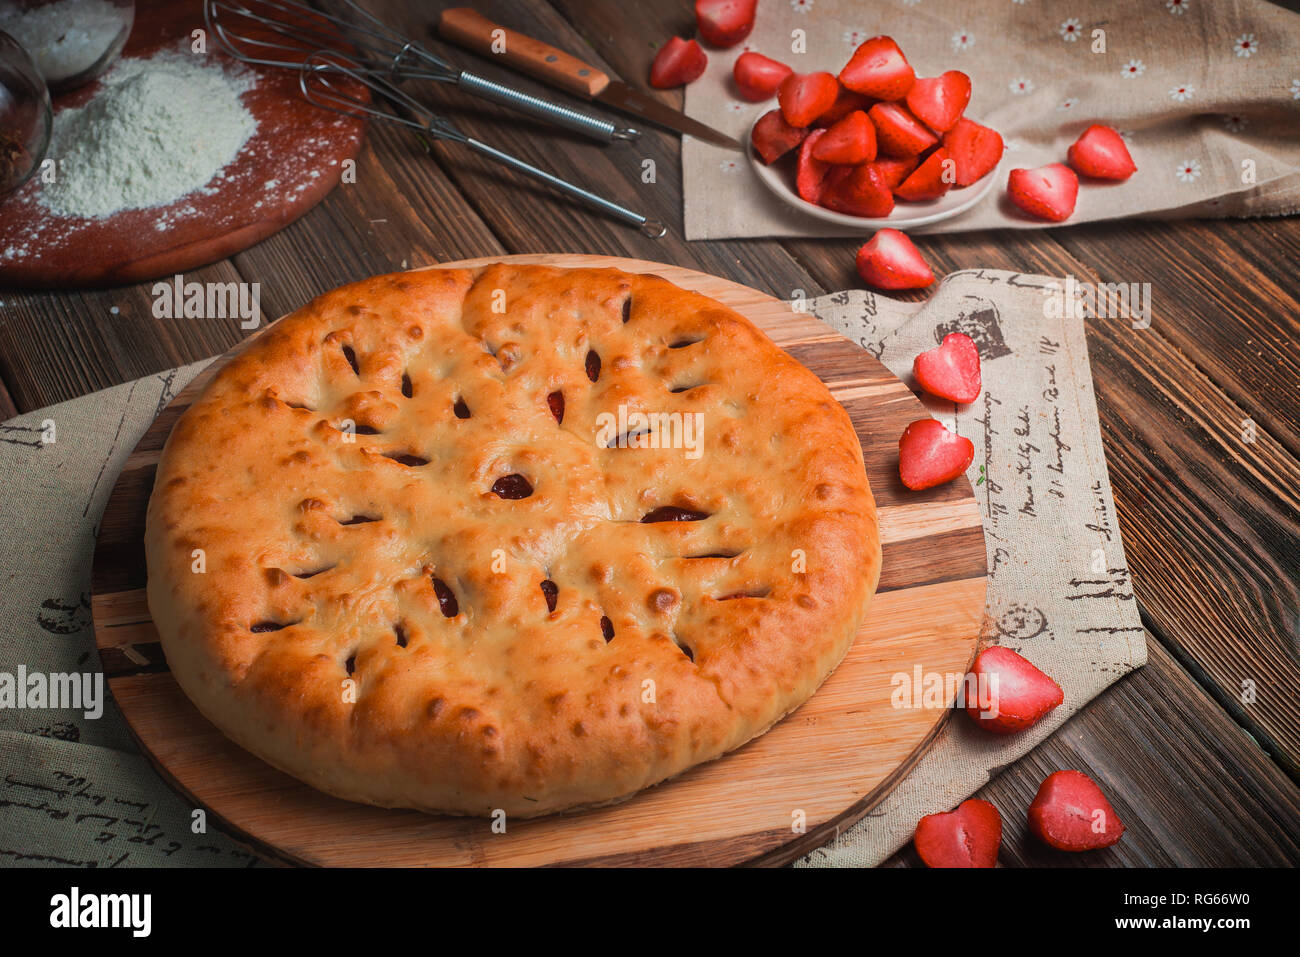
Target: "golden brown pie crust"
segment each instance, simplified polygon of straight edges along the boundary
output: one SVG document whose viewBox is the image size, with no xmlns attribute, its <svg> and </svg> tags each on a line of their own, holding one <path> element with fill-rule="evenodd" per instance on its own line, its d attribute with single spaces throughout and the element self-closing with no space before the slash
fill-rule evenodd
<svg viewBox="0 0 1300 957">
<path fill-rule="evenodd" d="M 875 590 L 881 560 L 875 513 L 855 429 L 821 382 L 732 309 L 656 277 L 617 271 L 498 264 L 478 270 L 438 269 L 381 276 L 333 290 L 271 327 L 225 366 L 176 424 L 159 464 L 147 522 L 148 599 L 173 675 L 205 716 L 241 746 L 326 793 L 373 804 L 462 814 L 530 816 L 617 800 L 748 742 L 805 701 L 846 654 Z M 700 449 L 600 446 L 599 414 L 624 411 L 700 413 Z"/>
</svg>

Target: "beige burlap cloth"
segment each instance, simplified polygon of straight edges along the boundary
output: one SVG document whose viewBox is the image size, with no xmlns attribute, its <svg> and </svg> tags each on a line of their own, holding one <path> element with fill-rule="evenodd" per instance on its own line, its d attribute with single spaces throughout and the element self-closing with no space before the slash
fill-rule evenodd
<svg viewBox="0 0 1300 957">
<path fill-rule="evenodd" d="M 1125 136 L 1139 171 L 1123 184 L 1083 184 L 1072 222 L 1139 216 L 1150 218 L 1280 215 L 1300 210 L 1300 16 L 1261 0 L 1082 0 L 1076 3 L 1019 0 L 763 0 L 753 33 L 742 47 L 710 51 L 707 73 L 686 90 L 687 113 L 744 141 L 753 120 L 776 103 L 750 104 L 738 98 L 731 80 L 733 62 L 746 47 L 779 59 L 799 72 L 838 71 L 861 40 L 883 33 L 895 37 L 919 75 L 932 76 L 952 68 L 969 74 L 974 88 L 967 114 L 999 130 L 1008 146 L 992 192 L 967 213 L 916 232 L 1046 226 L 1022 216 L 1003 200 L 1008 170 L 1065 161 L 1067 147 L 1093 122 L 1114 126 Z M 836 236 L 845 231 L 787 207 L 761 184 L 745 156 L 687 137 L 683 146 L 685 233 L 688 239 L 775 236 Z M 805 52 L 794 51 L 801 30 Z"/>
<path fill-rule="evenodd" d="M 991 583 L 985 637 L 1023 653 L 1057 679 L 1065 690 L 1065 704 L 1029 732 L 1009 737 L 988 735 L 957 714 L 917 767 L 867 819 L 800 863 L 871 866 L 907 842 L 920 815 L 953 806 L 988 780 L 990 772 L 1027 752 L 1109 684 L 1145 661 L 1145 645 L 1122 548 L 1104 459 L 1081 319 L 1076 309 L 1064 307 L 1060 280 L 992 271 L 969 271 L 950 275 L 926 303 L 904 303 L 855 289 L 802 304 L 906 378 L 914 355 L 956 330 L 973 336 L 982 353 L 985 391 L 981 400 L 964 409 L 934 401 L 931 413 L 973 440 L 978 451 L 970 472 L 984 513 Z M 7 491 L 0 506 L 7 544 L 0 558 L 0 671 L 71 673 L 99 671 L 89 612 L 89 570 L 96 525 L 124 460 L 158 412 L 206 363 L 198 363 L 25 415 L 0 425 L 0 482 Z M 159 864 L 248 865 L 252 856 L 212 829 L 195 834 L 193 809 L 163 783 L 137 752 L 111 702 L 97 720 L 69 708 L 0 709 L 0 864 L 105 866 Z"/>
</svg>

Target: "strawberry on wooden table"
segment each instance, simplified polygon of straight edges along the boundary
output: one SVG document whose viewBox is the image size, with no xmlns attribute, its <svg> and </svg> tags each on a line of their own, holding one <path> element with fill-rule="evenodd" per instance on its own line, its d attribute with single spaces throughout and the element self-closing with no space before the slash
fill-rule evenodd
<svg viewBox="0 0 1300 957">
<path fill-rule="evenodd" d="M 780 62 L 753 51 L 746 51 L 738 57 L 733 67 L 733 77 L 741 97 L 753 103 L 768 99 L 775 95 L 782 81 L 794 72 L 790 67 Z"/>
<path fill-rule="evenodd" d="M 1060 770 L 1047 777 L 1042 783 L 1028 811 L 1029 830 L 1049 846 L 1066 851 L 1083 851 L 1112 846 L 1122 838 L 1125 828 L 1099 787 L 1086 775 L 1076 770 Z"/>
<path fill-rule="evenodd" d="M 865 282 L 877 288 L 891 290 L 924 288 L 934 282 L 935 277 L 916 247 L 904 233 L 891 228 L 882 228 L 858 250 L 856 263 L 859 274 Z"/>
<path fill-rule="evenodd" d="M 906 105 L 913 115 L 937 133 L 943 133 L 952 128 L 961 117 L 969 101 L 972 91 L 970 78 L 960 71 L 952 70 L 937 77 L 917 79 L 906 97 Z"/>
<path fill-rule="evenodd" d="M 964 187 L 971 185 L 996 168 L 1003 154 L 1004 144 L 1001 136 L 997 131 L 962 116 L 954 126 L 943 135 L 943 144 L 954 164 L 955 186 Z"/>
<path fill-rule="evenodd" d="M 856 165 L 876 159 L 877 146 L 875 130 L 866 113 L 854 110 L 842 119 L 826 129 L 825 135 L 819 139 L 813 156 L 824 162 L 840 165 Z"/>
<path fill-rule="evenodd" d="M 687 84 L 699 78 L 707 66 L 707 56 L 696 40 L 686 40 L 678 36 L 673 36 L 661 48 L 652 62 L 649 81 L 652 87 L 660 89 L 667 89 Z"/>
<path fill-rule="evenodd" d="M 827 208 L 849 215 L 872 218 L 881 218 L 890 214 L 894 208 L 894 198 L 877 167 L 872 163 L 865 163 L 850 167 L 833 167 L 825 179 L 819 203 Z"/>
<path fill-rule="evenodd" d="M 918 823 L 914 837 L 914 845 L 923 862 L 930 868 L 992 868 L 996 866 L 1002 831 L 1001 818 L 995 806 L 985 800 L 969 799 L 950 812 L 925 815 Z"/>
<path fill-rule="evenodd" d="M 944 337 L 941 344 L 935 348 L 921 353 L 914 359 L 913 372 L 918 384 L 931 395 L 964 404 L 975 401 L 979 397 L 982 386 L 979 353 L 974 341 L 964 333 L 950 333 Z"/>
<path fill-rule="evenodd" d="M 1069 218 L 1074 212 L 1078 190 L 1078 179 L 1073 170 L 1059 162 L 1034 169 L 1012 169 L 1008 179 L 1008 198 L 1020 209 L 1031 216 L 1059 223 Z"/>
<path fill-rule="evenodd" d="M 1137 168 L 1122 137 L 1112 128 L 1094 123 L 1069 147 L 1068 156 L 1069 165 L 1079 174 L 1098 179 L 1122 181 L 1129 178 Z"/>
<path fill-rule="evenodd" d="M 826 71 L 807 74 L 792 74 L 783 80 L 778 89 L 778 102 L 787 122 L 794 126 L 808 126 L 834 104 L 838 94 L 839 88 L 834 76 Z"/>
<path fill-rule="evenodd" d="M 796 190 L 799 196 L 808 202 L 816 204 L 820 203 L 826 176 L 831 166 L 816 159 L 814 155 L 814 149 L 821 137 L 825 135 L 825 130 L 813 130 L 801 143 L 796 166 Z"/>
<path fill-rule="evenodd" d="M 941 146 L 932 151 L 929 155 L 895 190 L 899 199 L 911 201 L 922 201 L 935 199 L 944 195 L 953 186 L 950 169 L 951 164 L 946 150 Z"/>
<path fill-rule="evenodd" d="M 876 36 L 859 45 L 848 62 L 839 73 L 839 79 L 848 89 L 872 98 L 882 100 L 900 100 L 908 94 L 915 82 L 915 73 L 895 41 L 888 36 Z"/>
<path fill-rule="evenodd" d="M 789 126 L 779 109 L 773 109 L 759 118 L 751 132 L 751 142 L 765 164 L 770 164 L 799 145 L 807 134 L 806 128 Z"/>
<path fill-rule="evenodd" d="M 882 102 L 871 107 L 868 115 L 875 126 L 879 151 L 890 156 L 901 157 L 918 155 L 938 143 L 938 138 L 903 107 L 896 103 Z"/>
<path fill-rule="evenodd" d="M 978 727 L 999 734 L 1016 732 L 1031 727 L 1064 701 L 1063 691 L 1055 681 L 1019 654 L 1000 646 L 990 646 L 980 653 L 971 668 L 971 674 L 976 677 L 977 696 L 968 696 L 965 705 L 967 713 Z"/>
<path fill-rule="evenodd" d="M 755 21 L 757 0 L 695 0 L 695 14 L 700 35 L 710 44 L 724 48 L 733 46 L 746 38 L 752 30 Z"/>
<path fill-rule="evenodd" d="M 911 422 L 900 438 L 899 447 L 900 457 L 899 461 L 900 477 L 907 488 L 919 491 L 940 485 L 952 480 L 964 473 L 974 459 L 974 446 L 971 440 L 950 431 L 940 422 L 932 418 Z"/>
</svg>

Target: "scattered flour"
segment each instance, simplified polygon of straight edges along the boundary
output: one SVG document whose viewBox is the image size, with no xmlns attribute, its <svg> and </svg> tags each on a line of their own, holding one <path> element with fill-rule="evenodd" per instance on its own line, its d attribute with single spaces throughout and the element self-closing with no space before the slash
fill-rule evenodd
<svg viewBox="0 0 1300 957">
<path fill-rule="evenodd" d="M 134 9 L 115 5 L 104 0 L 55 0 L 41 6 L 24 8 L 15 3 L 5 3 L 0 9 L 0 29 L 14 37 L 30 54 L 37 68 L 49 84 L 83 73 L 91 68 L 132 24 Z"/>
<path fill-rule="evenodd" d="M 148 59 L 123 59 L 102 78 L 102 86 L 85 106 L 57 113 L 49 155 L 57 161 L 57 178 L 42 191 L 41 202 L 56 215 L 102 218 L 121 210 L 169 205 L 182 197 L 205 187 L 236 157 L 244 143 L 256 132 L 257 122 L 239 98 L 254 85 L 255 77 L 245 73 L 228 73 L 219 66 L 201 63 L 184 54 L 160 53 Z"/>
</svg>

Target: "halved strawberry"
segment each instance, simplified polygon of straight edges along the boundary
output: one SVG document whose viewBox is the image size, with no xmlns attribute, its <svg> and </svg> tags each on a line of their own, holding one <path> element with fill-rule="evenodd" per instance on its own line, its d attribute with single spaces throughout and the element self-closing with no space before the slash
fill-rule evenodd
<svg viewBox="0 0 1300 957">
<path fill-rule="evenodd" d="M 1002 138 L 997 131 L 963 117 L 943 135 L 943 145 L 954 162 L 956 186 L 963 187 L 971 185 L 996 168 L 1002 157 L 1004 146 Z"/>
<path fill-rule="evenodd" d="M 754 27 L 757 0 L 696 0 L 695 12 L 700 35 L 710 44 L 724 48 L 733 46 L 746 38 Z"/>
<path fill-rule="evenodd" d="M 1029 215 L 1055 222 L 1062 222 L 1074 212 L 1078 190 L 1078 179 L 1073 170 L 1059 162 L 1034 169 L 1012 169 L 1008 179 L 1008 196 L 1014 204 Z"/>
<path fill-rule="evenodd" d="M 701 76 L 707 65 L 707 56 L 696 40 L 687 40 L 674 35 L 660 49 L 656 55 L 651 67 L 649 81 L 651 86 L 660 89 L 666 89 L 688 84 Z"/>
<path fill-rule="evenodd" d="M 1002 831 L 1000 815 L 995 806 L 985 800 L 969 799 L 952 812 L 925 815 L 918 823 L 914 837 L 914 845 L 923 862 L 930 868 L 992 868 L 996 866 Z"/>
<path fill-rule="evenodd" d="M 819 139 L 826 134 L 824 130 L 813 130 L 802 142 L 798 156 L 796 172 L 796 191 L 801 198 L 811 203 L 819 204 L 824 186 L 824 180 L 831 167 L 815 159 L 813 151 Z"/>
<path fill-rule="evenodd" d="M 911 240 L 903 232 L 890 228 L 883 228 L 858 250 L 856 264 L 859 275 L 867 284 L 883 289 L 906 289 L 923 288 L 934 282 L 934 275 Z"/>
<path fill-rule="evenodd" d="M 849 90 L 840 84 L 835 102 L 815 120 L 815 125 L 830 126 L 842 119 L 854 110 L 868 111 L 873 102 L 871 99 Z"/>
<path fill-rule="evenodd" d="M 895 103 L 883 102 L 870 107 L 869 115 L 876 128 L 877 140 L 880 152 L 897 157 L 918 155 L 937 143 L 938 138 L 903 107 Z"/>
<path fill-rule="evenodd" d="M 889 189 L 894 190 L 919 166 L 919 157 L 878 157 L 873 163 L 881 173 L 883 180 Z"/>
<path fill-rule="evenodd" d="M 901 481 L 910 489 L 921 490 L 941 485 L 962 475 L 974 459 L 974 446 L 971 440 L 949 431 L 941 422 L 931 418 L 914 421 L 906 429 L 899 441 L 899 468 Z"/>
<path fill-rule="evenodd" d="M 965 705 L 967 713 L 978 727 L 997 733 L 1011 733 L 1025 729 L 1035 724 L 1064 700 L 1063 691 L 1056 682 L 1026 659 L 1007 648 L 991 646 L 980 653 L 971 668 L 971 674 L 976 677 L 976 693 L 974 699 L 968 695 Z"/>
<path fill-rule="evenodd" d="M 1040 839 L 1052 847 L 1067 851 L 1082 851 L 1111 846 L 1121 839 L 1125 828 L 1099 787 L 1086 775 L 1076 770 L 1062 770 L 1049 775 L 1042 783 L 1028 811 L 1028 828 Z"/>
<path fill-rule="evenodd" d="M 932 395 L 963 404 L 973 402 L 979 397 L 982 385 L 979 353 L 974 341 L 964 333 L 948 333 L 938 347 L 921 353 L 914 359 L 913 372 L 918 383 L 924 390 Z"/>
<path fill-rule="evenodd" d="M 826 135 L 820 138 L 814 153 L 815 158 L 827 163 L 854 166 L 875 159 L 877 150 L 875 130 L 866 113 L 855 110 L 827 129 Z"/>
<path fill-rule="evenodd" d="M 832 106 L 838 94 L 839 87 L 833 75 L 825 72 L 806 74 L 792 74 L 783 80 L 778 89 L 778 102 L 787 122 L 794 126 L 808 126 L 819 116 Z"/>
<path fill-rule="evenodd" d="M 915 80 L 915 73 L 895 41 L 888 36 L 878 36 L 867 40 L 856 49 L 850 60 L 839 73 L 839 80 L 849 89 L 873 98 L 883 100 L 899 100 L 905 97 L 911 89 Z"/>
<path fill-rule="evenodd" d="M 737 58 L 733 67 L 733 77 L 741 97 L 752 102 L 758 102 L 774 96 L 782 81 L 794 72 L 789 66 L 753 51 L 746 51 Z"/>
<path fill-rule="evenodd" d="M 1095 124 L 1087 129 L 1068 150 L 1068 163 L 1077 173 L 1094 178 L 1109 180 L 1127 180 L 1137 169 L 1122 137 L 1111 127 Z"/>
<path fill-rule="evenodd" d="M 906 97 L 906 105 L 914 115 L 937 133 L 942 133 L 952 128 L 960 118 L 968 103 L 971 95 L 971 80 L 965 73 L 953 70 L 944 73 L 938 77 L 917 79 Z"/>
<path fill-rule="evenodd" d="M 751 142 L 765 164 L 770 164 L 799 145 L 807 134 L 807 129 L 799 127 L 793 127 L 786 123 L 780 109 L 773 109 L 761 117 L 756 123 L 751 133 Z"/>
<path fill-rule="evenodd" d="M 894 198 L 879 172 L 872 163 L 865 163 L 852 167 L 833 167 L 833 171 L 827 176 L 820 200 L 820 204 L 832 210 L 854 216 L 877 218 L 889 215 L 894 209 Z M 848 171 L 842 174 L 839 170 Z"/>
<path fill-rule="evenodd" d="M 951 164 L 946 150 L 941 146 L 931 152 L 929 156 L 896 188 L 895 192 L 898 198 L 911 201 L 921 201 L 935 199 L 945 194 L 952 186 Z"/>
</svg>

